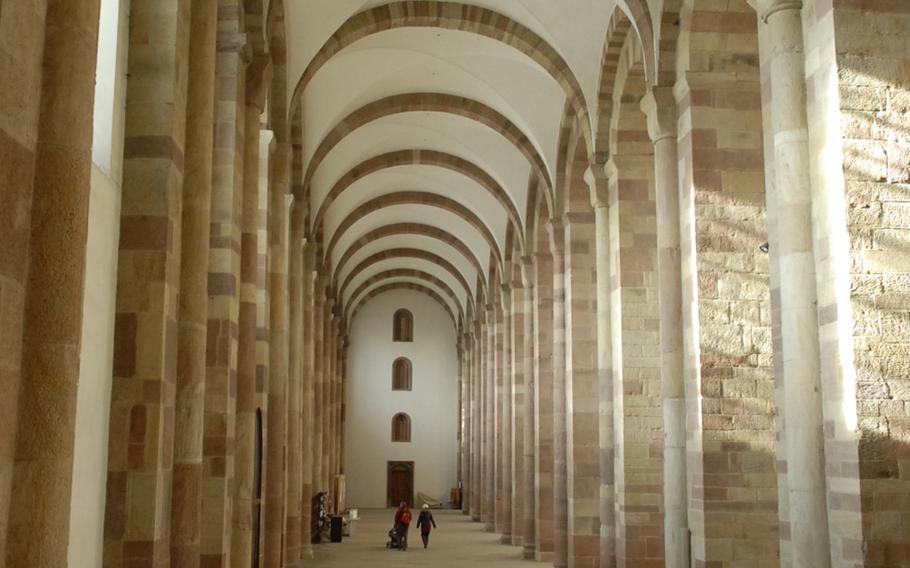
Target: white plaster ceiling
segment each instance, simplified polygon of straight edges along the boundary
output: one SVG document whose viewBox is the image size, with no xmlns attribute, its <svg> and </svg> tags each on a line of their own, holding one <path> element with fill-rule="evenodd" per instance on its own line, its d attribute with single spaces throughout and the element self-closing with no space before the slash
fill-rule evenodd
<svg viewBox="0 0 910 568">
<path fill-rule="evenodd" d="M 567 95 L 546 69 L 516 49 L 492 39 L 464 31 L 410 27 L 383 31 L 357 40 L 333 56 L 312 77 L 300 100 L 302 115 L 304 172 L 321 141 L 344 117 L 367 104 L 394 95 L 413 93 L 439 93 L 477 100 L 505 117 L 527 136 L 547 167 L 551 184 L 555 170 L 559 128 Z M 501 133 L 469 118 L 444 112 L 404 112 L 380 118 L 350 132 L 323 158 L 309 185 L 311 211 L 315 213 L 334 184 L 356 165 L 384 153 L 401 150 L 432 150 L 451 154 L 479 166 L 508 193 L 523 223 L 527 205 L 527 190 L 531 167 L 527 158 Z M 582 89 L 591 120 L 595 122 L 604 37 L 616 0 L 469 0 L 465 3 L 496 11 L 531 29 L 563 57 Z M 504 249 L 508 219 L 505 209 L 485 189 L 464 175 L 435 166 L 396 166 L 357 179 L 325 212 L 322 240 L 327 244 L 343 219 L 359 205 L 378 196 L 400 191 L 421 191 L 447 196 L 472 210 L 492 232 L 499 248 Z M 285 0 L 289 97 L 314 56 L 338 28 L 357 12 L 390 3 L 386 0 Z M 353 242 L 371 229 L 392 223 L 423 223 L 443 228 L 463 241 L 487 269 L 492 251 L 477 230 L 453 213 L 421 205 L 394 205 L 358 220 L 340 239 L 329 260 L 334 265 Z M 450 246 L 424 236 L 404 235 L 382 239 L 363 248 L 348 263 L 337 281 L 338 285 L 361 260 L 386 248 L 420 248 L 444 256 L 473 287 L 477 276 L 472 265 Z M 406 268 L 412 260 L 400 259 L 379 264 Z M 374 265 L 357 279 L 366 279 L 379 265 Z"/>
<path fill-rule="evenodd" d="M 473 265 L 458 251 L 448 244 L 434 238 L 418 235 L 395 235 L 374 240 L 361 248 L 349 259 L 337 274 L 336 281 L 339 286 L 357 266 L 366 259 L 382 251 L 393 249 L 411 248 L 435 254 L 447 260 L 463 275 L 469 286 L 473 298 L 476 290 L 477 273 Z"/>
</svg>

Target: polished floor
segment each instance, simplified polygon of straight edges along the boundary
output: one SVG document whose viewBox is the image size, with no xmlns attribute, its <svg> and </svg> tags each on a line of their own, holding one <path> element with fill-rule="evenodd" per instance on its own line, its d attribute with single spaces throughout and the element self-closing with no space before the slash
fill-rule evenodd
<svg viewBox="0 0 910 568">
<path fill-rule="evenodd" d="M 424 549 L 418 532 L 412 524 L 408 551 L 386 550 L 387 534 L 392 525 L 394 510 L 384 510 L 360 510 L 360 517 L 353 536 L 345 538 L 342 544 L 326 544 L 315 546 L 316 561 L 310 565 L 327 568 L 350 568 L 414 566 L 431 566 L 435 568 L 456 568 L 486 566 L 494 566 L 502 568 L 527 568 L 535 563 L 521 559 L 521 547 L 499 545 L 499 535 L 483 532 L 481 523 L 473 523 L 459 511 L 445 510 L 432 511 L 438 528 L 431 533 L 429 548 Z"/>
</svg>

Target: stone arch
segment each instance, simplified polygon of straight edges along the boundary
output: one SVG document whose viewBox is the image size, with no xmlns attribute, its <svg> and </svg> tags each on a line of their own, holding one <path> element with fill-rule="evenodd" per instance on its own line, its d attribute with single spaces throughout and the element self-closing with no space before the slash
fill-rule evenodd
<svg viewBox="0 0 910 568">
<path fill-rule="evenodd" d="M 506 213 L 511 227 L 517 230 L 520 236 L 521 220 L 517 208 L 508 193 L 496 180 L 480 167 L 465 159 L 443 152 L 431 150 L 408 149 L 390 152 L 365 160 L 350 170 L 339 179 L 322 201 L 313 220 L 313 231 L 320 231 L 324 216 L 334 201 L 355 182 L 384 169 L 410 165 L 427 165 L 447 169 L 461 174 L 476 182 L 490 193 L 502 206 Z"/>
<path fill-rule="evenodd" d="M 481 286 L 485 286 L 486 282 L 480 261 L 474 253 L 459 239 L 450 233 L 440 228 L 418 223 L 397 223 L 383 226 L 368 232 L 358 239 L 343 253 L 334 269 L 332 280 L 334 281 L 341 270 L 353 256 L 358 251 L 371 242 L 385 237 L 397 235 L 417 235 L 435 239 L 449 245 L 461 254 L 476 270 L 481 280 Z"/>
<path fill-rule="evenodd" d="M 345 48 L 359 40 L 378 32 L 410 27 L 427 27 L 466 32 L 487 37 L 514 48 L 534 61 L 562 87 L 584 132 L 587 148 L 591 151 L 593 142 L 587 108 L 581 86 L 571 69 L 559 53 L 545 40 L 528 28 L 499 13 L 485 8 L 454 2 L 438 2 L 434 0 L 411 0 L 390 3 L 362 11 L 350 17 L 325 43 L 310 62 L 300 78 L 293 93 L 292 102 L 297 106 L 308 84 L 325 63 Z M 638 10 L 639 1 L 633 3 Z"/>
<path fill-rule="evenodd" d="M 495 261 L 494 267 L 502 267 L 502 253 L 492 233 L 475 213 L 456 201 L 437 194 L 411 191 L 413 192 L 397 192 L 377 197 L 359 206 L 347 215 L 335 231 L 326 248 L 324 262 L 329 263 L 334 249 L 341 236 L 355 223 L 369 214 L 385 207 L 406 204 L 423 205 L 435 207 L 448 211 L 460 217 L 473 226 L 483 237 L 490 249 Z"/>
<path fill-rule="evenodd" d="M 358 298 L 373 286 L 385 280 L 396 278 L 412 278 L 424 281 L 435 286 L 439 289 L 443 291 L 457 308 L 459 313 L 464 313 L 463 307 L 452 289 L 447 283 L 433 275 L 424 271 L 413 269 L 400 268 L 398 269 L 392 269 L 381 272 L 369 278 L 362 283 L 351 293 L 350 298 L 353 301 L 347 305 L 353 304 L 354 299 Z M 413 322 L 413 315 L 410 320 Z M 339 299 L 343 302 L 343 297 Z"/>
<path fill-rule="evenodd" d="M 614 112 L 614 90 L 616 83 L 616 74 L 619 67 L 620 57 L 628 35 L 632 27 L 632 23 L 621 8 L 617 6 L 608 24 L 601 63 L 600 83 L 598 89 L 598 98 L 595 146 L 595 163 L 602 164 L 609 158 L 610 150 L 610 126 Z"/>
<path fill-rule="evenodd" d="M 357 265 L 347 276 L 339 288 L 339 297 L 344 297 L 344 292 L 357 275 L 369 267 L 381 261 L 398 258 L 411 258 L 423 260 L 433 263 L 441 267 L 451 274 L 462 286 L 466 293 L 466 298 L 471 299 L 470 288 L 465 278 L 447 259 L 435 254 L 424 250 L 409 248 L 395 248 L 384 250 L 369 257 Z"/>
<path fill-rule="evenodd" d="M 506 117 L 494 109 L 480 102 L 460 96 L 441 93 L 409 93 L 385 97 L 369 103 L 352 112 L 334 126 L 321 140 L 309 162 L 303 181 L 304 188 L 308 188 L 314 174 L 324 159 L 348 134 L 369 123 L 392 115 L 410 112 L 434 112 L 449 113 L 473 120 L 499 133 L 511 143 L 526 158 L 533 169 L 546 186 L 552 204 L 552 187 L 551 176 L 542 156 L 531 140 L 522 130 Z M 299 114 L 299 108 L 295 108 L 295 115 Z"/>
<path fill-rule="evenodd" d="M 391 282 L 378 287 L 372 290 L 358 299 L 356 303 L 352 304 L 349 317 L 346 318 L 348 331 L 359 310 L 370 300 L 386 292 L 397 290 L 409 290 L 418 292 L 426 295 L 438 303 L 444 309 L 451 319 L 453 324 L 457 328 L 457 323 L 460 318 L 457 318 L 446 300 L 434 290 L 424 285 L 413 282 Z"/>
</svg>

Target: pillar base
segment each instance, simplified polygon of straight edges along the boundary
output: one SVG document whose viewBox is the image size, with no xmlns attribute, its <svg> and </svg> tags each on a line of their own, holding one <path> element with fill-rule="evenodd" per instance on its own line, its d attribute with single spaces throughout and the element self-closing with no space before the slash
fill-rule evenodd
<svg viewBox="0 0 910 568">
<path fill-rule="evenodd" d="M 512 538 L 511 533 L 503 533 L 500 537 L 500 544 L 508 545 L 512 544 Z"/>
<path fill-rule="evenodd" d="M 300 558 L 303 560 L 311 560 L 315 558 L 314 551 L 310 548 L 308 549 L 302 549 L 300 552 Z"/>
<path fill-rule="evenodd" d="M 519 547 L 523 546 L 523 537 L 514 535 L 512 535 L 510 545 Z"/>
<path fill-rule="evenodd" d="M 471 514 L 471 520 L 474 522 L 480 522 L 481 519 L 479 515 L 477 514 Z"/>
<path fill-rule="evenodd" d="M 495 524 L 493 523 L 487 522 L 484 526 L 484 531 L 490 533 L 494 533 L 495 531 Z"/>
<path fill-rule="evenodd" d="M 536 560 L 536 552 L 534 546 L 528 547 L 523 547 L 522 555 L 523 559 L 530 560 Z"/>
</svg>

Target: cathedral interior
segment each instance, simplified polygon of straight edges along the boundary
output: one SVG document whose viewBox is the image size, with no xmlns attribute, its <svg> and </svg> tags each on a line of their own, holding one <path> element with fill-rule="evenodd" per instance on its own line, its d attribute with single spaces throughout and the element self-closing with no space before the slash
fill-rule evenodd
<svg viewBox="0 0 910 568">
<path fill-rule="evenodd" d="M 0 568 L 300 567 L 318 564 L 325 548 L 313 542 L 314 498 L 338 515 L 352 507 L 381 508 L 425 494 L 454 510 L 467 527 L 498 536 L 497 556 L 562 568 L 879 568 L 910 567 L 910 0 L 0 0 Z"/>
</svg>

